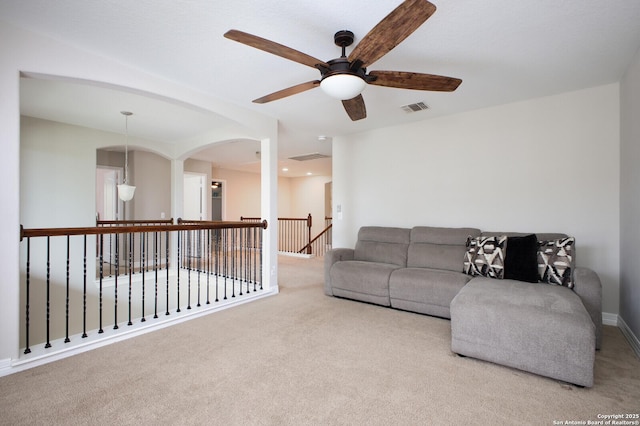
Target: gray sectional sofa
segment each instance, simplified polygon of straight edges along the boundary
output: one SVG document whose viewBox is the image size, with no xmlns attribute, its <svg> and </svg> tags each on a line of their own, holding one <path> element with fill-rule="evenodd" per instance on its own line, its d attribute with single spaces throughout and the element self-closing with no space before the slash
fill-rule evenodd
<svg viewBox="0 0 640 426">
<path fill-rule="evenodd" d="M 486 232 L 473 228 L 446 228 L 428 227 L 400 228 L 367 226 L 360 229 L 355 249 L 335 248 L 325 255 L 325 294 L 450 319 L 452 337 L 451 350 L 461 355 L 489 361 L 582 386 L 592 386 L 595 351 L 600 346 L 602 321 L 601 316 L 601 285 L 597 274 L 588 268 L 575 268 L 575 256 L 571 254 L 562 285 L 529 282 L 504 278 L 500 269 L 500 276 L 492 278 L 492 270 L 472 271 L 474 260 L 464 263 L 475 241 L 486 239 L 503 243 L 504 253 L 509 256 L 509 240 L 515 254 L 516 240 L 527 234 Z M 534 234 L 539 241 L 556 241 L 566 237 L 565 234 Z M 487 258 L 496 255 L 487 250 Z"/>
</svg>

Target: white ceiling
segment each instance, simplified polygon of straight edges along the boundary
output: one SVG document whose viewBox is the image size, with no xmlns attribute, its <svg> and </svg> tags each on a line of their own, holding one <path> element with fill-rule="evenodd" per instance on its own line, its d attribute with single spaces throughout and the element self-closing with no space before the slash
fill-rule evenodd
<svg viewBox="0 0 640 426">
<path fill-rule="evenodd" d="M 633 55 L 640 47 L 640 0 L 481 0 L 433 0 L 438 9 L 430 19 L 390 53 L 370 66 L 368 70 L 395 70 L 439 74 L 460 78 L 464 81 L 455 93 L 437 93 L 369 86 L 364 91 L 368 117 L 355 123 L 349 120 L 340 103 L 316 89 L 263 105 L 253 104 L 251 100 L 283 88 L 319 78 L 319 71 L 223 38 L 224 32 L 233 28 L 267 38 L 326 61 L 340 56 L 340 49 L 333 44 L 333 33 L 346 28 L 356 33 L 356 44 L 371 28 L 399 4 L 400 0 L 306 0 L 288 1 L 242 0 L 101 0 L 0 0 L 0 19 L 139 68 L 211 95 L 277 118 L 280 123 L 280 156 L 284 158 L 316 152 L 331 154 L 330 142 L 318 142 L 317 135 L 335 136 L 573 90 L 619 81 Z M 77 87 L 67 82 L 25 81 L 21 101 L 24 114 L 113 131 L 123 131 L 119 111 L 126 108 L 136 113 L 129 123 L 144 137 L 176 143 L 206 132 L 209 126 L 224 124 L 224 119 L 206 112 L 158 99 L 144 99 L 139 95 L 118 93 L 108 88 L 92 86 Z M 250 144 L 241 149 L 245 142 L 219 147 L 215 157 L 220 162 L 222 152 L 234 152 L 223 161 L 255 168 L 255 146 Z M 430 110 L 406 114 L 400 106 L 421 101 L 430 106 Z M 313 162 L 304 162 L 291 174 L 303 175 Z M 212 158 L 210 153 L 202 152 L 199 158 Z"/>
</svg>

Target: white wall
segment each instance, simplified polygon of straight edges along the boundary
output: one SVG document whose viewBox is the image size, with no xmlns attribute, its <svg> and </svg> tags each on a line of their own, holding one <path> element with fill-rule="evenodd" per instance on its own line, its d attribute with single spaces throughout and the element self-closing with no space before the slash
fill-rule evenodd
<svg viewBox="0 0 640 426">
<path fill-rule="evenodd" d="M 171 219 L 171 164 L 169 160 L 154 153 L 142 151 L 129 152 L 130 165 L 131 184 L 136 186 L 134 198 L 129 203 L 133 208 L 133 219 L 140 220 L 146 220 L 161 219 L 161 214 L 165 212 L 165 219 Z"/>
<path fill-rule="evenodd" d="M 592 267 L 601 277 L 604 288 L 603 307 L 605 312 L 618 313 L 619 267 L 619 145 L 619 88 L 617 83 L 590 89 L 516 103 L 344 137 L 333 137 L 334 247 L 353 247 L 360 225 L 381 225 L 408 227 L 419 225 L 458 227 L 469 226 L 485 230 L 535 232 L 563 232 L 577 237 L 577 264 Z M 343 218 L 338 220 L 337 205 L 342 205 Z"/>
<path fill-rule="evenodd" d="M 21 194 L 20 205 L 20 222 L 26 228 L 95 226 L 96 203 L 95 198 L 96 148 L 99 143 L 109 141 L 110 134 L 80 127 L 22 116 L 21 125 L 21 135 L 20 190 Z"/>
<path fill-rule="evenodd" d="M 621 83 L 621 183 L 621 263 L 620 300 L 620 317 L 627 325 L 638 340 L 640 336 L 640 190 L 640 54 L 640 50 L 635 56 Z"/>
<path fill-rule="evenodd" d="M 98 149 L 103 163 L 110 163 L 109 157 L 123 157 L 118 153 L 109 153 L 99 148 L 122 145 L 122 135 L 46 120 L 23 116 L 21 120 L 21 139 L 20 222 L 26 227 L 63 227 L 94 226 L 96 210 L 95 191 L 95 173 Z M 130 219 L 159 219 L 161 211 L 170 213 L 170 161 L 156 154 L 142 151 L 130 152 L 130 165 L 131 181 L 137 187 L 134 199 L 128 203 L 135 213 Z"/>
<path fill-rule="evenodd" d="M 331 181 L 331 176 L 312 176 L 308 177 L 290 178 L 291 188 L 291 217 L 301 218 L 306 217 L 310 213 L 312 216 L 312 224 L 311 237 L 313 238 L 324 229 L 325 203 L 325 184 Z"/>
<path fill-rule="evenodd" d="M 332 180 L 330 176 L 311 176 L 294 178 L 278 177 L 278 217 L 287 217 L 304 218 L 311 212 L 313 219 L 312 235 L 315 235 L 324 228 L 324 184 Z M 212 171 L 212 179 L 224 180 L 226 184 L 225 192 L 226 202 L 226 220 L 239 220 L 241 216 L 248 217 L 260 217 L 260 191 L 261 183 L 259 174 L 214 167 Z"/>
<path fill-rule="evenodd" d="M 260 174 L 243 172 L 239 171 L 220 168 L 214 168 L 212 174 L 212 179 L 223 180 L 225 185 L 223 191 L 225 199 L 223 207 L 223 219 L 229 221 L 239 221 L 241 217 L 261 217 L 261 200 L 260 196 L 261 184 Z"/>
</svg>

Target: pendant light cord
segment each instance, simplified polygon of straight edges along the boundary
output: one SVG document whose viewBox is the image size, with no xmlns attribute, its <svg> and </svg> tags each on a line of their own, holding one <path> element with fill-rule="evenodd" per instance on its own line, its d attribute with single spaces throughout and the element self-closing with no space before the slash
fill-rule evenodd
<svg viewBox="0 0 640 426">
<path fill-rule="evenodd" d="M 125 163 L 124 180 L 124 184 L 128 184 L 128 142 L 129 138 L 128 129 L 128 119 L 131 114 L 133 113 L 125 111 L 120 112 L 125 116 Z"/>
</svg>

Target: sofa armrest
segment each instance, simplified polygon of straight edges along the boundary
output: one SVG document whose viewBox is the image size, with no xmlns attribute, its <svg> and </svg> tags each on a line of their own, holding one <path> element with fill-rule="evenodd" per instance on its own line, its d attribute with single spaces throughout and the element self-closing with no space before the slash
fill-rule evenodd
<svg viewBox="0 0 640 426">
<path fill-rule="evenodd" d="M 348 260 L 353 260 L 355 251 L 354 249 L 346 248 L 337 248 L 329 251 L 324 255 L 324 293 L 329 296 L 333 296 L 332 288 L 330 280 L 330 271 L 332 267 L 336 262 Z"/>
<path fill-rule="evenodd" d="M 577 267 L 574 272 L 574 285 L 573 289 L 582 300 L 584 305 L 591 317 L 596 329 L 596 349 L 600 349 L 602 337 L 602 289 L 601 282 L 598 275 L 592 269 L 581 267 Z"/>
</svg>

